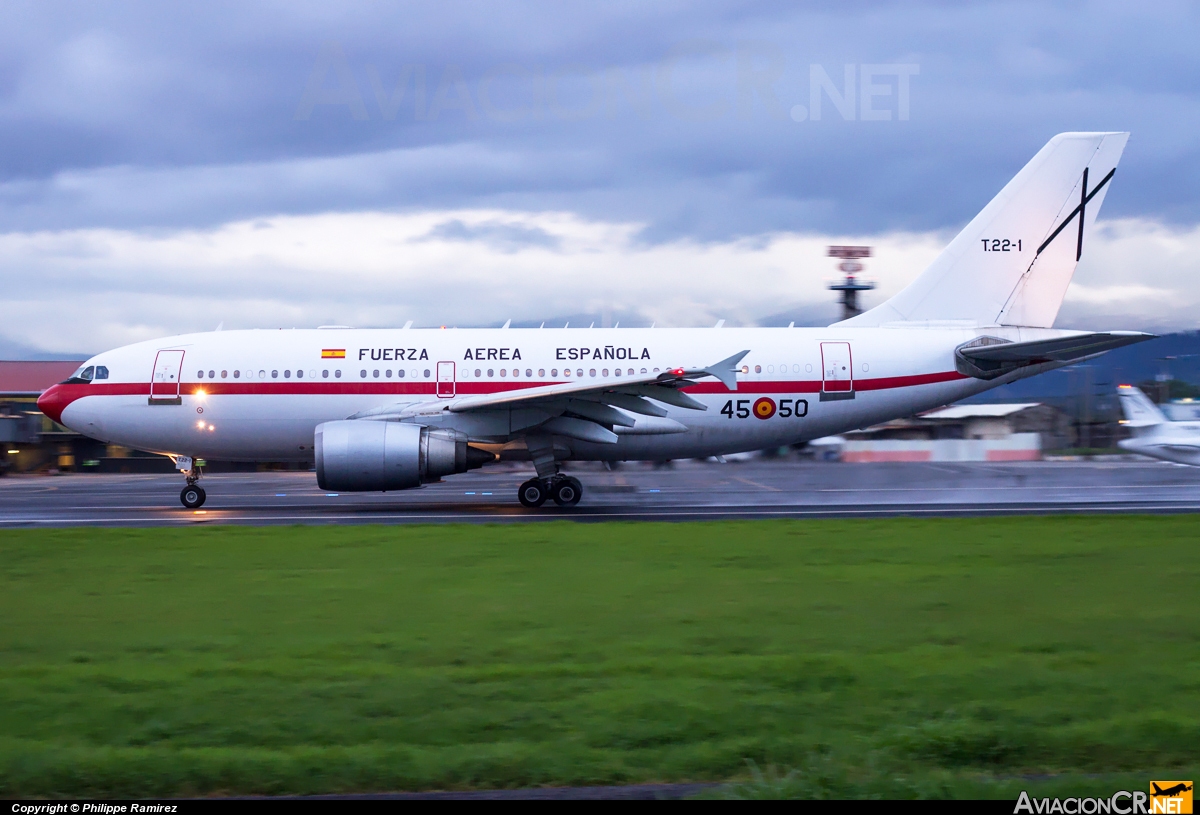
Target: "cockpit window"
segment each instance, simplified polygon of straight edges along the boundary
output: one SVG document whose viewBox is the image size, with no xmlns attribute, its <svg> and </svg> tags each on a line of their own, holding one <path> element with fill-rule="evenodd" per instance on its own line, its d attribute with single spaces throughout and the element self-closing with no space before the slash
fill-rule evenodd
<svg viewBox="0 0 1200 815">
<path fill-rule="evenodd" d="M 63 384 L 85 384 L 90 382 L 94 379 L 107 379 L 109 376 L 109 372 L 106 366 L 86 366 L 77 371 L 67 380 Z"/>
</svg>

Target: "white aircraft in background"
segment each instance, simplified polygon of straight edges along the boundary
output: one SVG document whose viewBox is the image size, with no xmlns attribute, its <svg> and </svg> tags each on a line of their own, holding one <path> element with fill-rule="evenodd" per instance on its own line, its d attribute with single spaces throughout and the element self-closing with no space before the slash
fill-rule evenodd
<svg viewBox="0 0 1200 815">
<path fill-rule="evenodd" d="M 583 491 L 579 480 L 559 473 L 562 461 L 660 460 L 721 455 L 807 441 L 930 409 L 1152 336 L 1135 332 L 1092 333 L 1051 328 L 1128 137 L 1127 133 L 1063 133 L 1050 140 L 917 279 L 886 303 L 826 328 L 383 330 L 379 329 L 249 330 L 184 335 L 127 346 L 92 357 L 70 379 L 47 390 L 37 403 L 47 416 L 91 438 L 170 456 L 187 479 L 180 501 L 191 509 L 205 502 L 197 460 L 314 461 L 319 487 L 336 491 L 386 491 L 412 488 L 501 459 L 530 460 L 537 475 L 519 486 L 518 499 L 526 506 L 577 504 Z"/>
<path fill-rule="evenodd" d="M 1177 463 L 1200 466 L 1200 421 L 1170 421 L 1160 410 L 1139 388 L 1122 384 L 1118 389 L 1121 406 L 1127 420 L 1122 423 L 1132 430 L 1133 437 L 1117 442 L 1121 448 L 1144 455 Z"/>
</svg>

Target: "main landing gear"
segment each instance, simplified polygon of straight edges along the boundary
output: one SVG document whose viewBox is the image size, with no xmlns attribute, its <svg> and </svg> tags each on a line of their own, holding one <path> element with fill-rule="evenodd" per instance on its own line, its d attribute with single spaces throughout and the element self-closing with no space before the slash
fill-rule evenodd
<svg viewBox="0 0 1200 815">
<path fill-rule="evenodd" d="M 577 505 L 582 495 L 583 489 L 580 480 L 570 476 L 556 475 L 549 478 L 533 478 L 522 484 L 517 492 L 521 505 L 531 508 L 540 507 L 550 497 L 560 506 L 567 507 Z"/>
<path fill-rule="evenodd" d="M 187 484 L 181 492 L 180 497 L 181 502 L 185 508 L 192 509 L 197 509 L 205 503 L 206 495 L 204 489 L 197 484 L 199 478 L 201 473 L 198 467 L 193 465 L 192 469 L 187 472 L 186 478 Z"/>
</svg>

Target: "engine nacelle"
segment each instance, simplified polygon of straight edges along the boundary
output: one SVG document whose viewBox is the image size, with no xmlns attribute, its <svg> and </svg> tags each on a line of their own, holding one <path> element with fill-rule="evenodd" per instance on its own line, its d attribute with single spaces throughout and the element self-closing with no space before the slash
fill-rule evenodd
<svg viewBox="0 0 1200 815">
<path fill-rule="evenodd" d="M 323 423 L 315 428 L 315 459 L 317 479 L 321 489 L 344 491 L 387 491 L 413 488 L 425 483 L 439 480 L 442 476 L 465 472 L 494 460 L 494 454 L 468 446 L 466 440 L 458 440 L 452 431 L 431 429 L 417 425 L 390 421 L 342 420 Z"/>
</svg>

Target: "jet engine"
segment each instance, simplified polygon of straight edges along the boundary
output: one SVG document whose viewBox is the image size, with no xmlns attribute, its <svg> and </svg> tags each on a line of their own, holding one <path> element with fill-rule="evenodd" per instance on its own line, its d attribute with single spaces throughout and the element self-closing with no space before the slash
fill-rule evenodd
<svg viewBox="0 0 1200 815">
<path fill-rule="evenodd" d="M 391 421 L 343 420 L 323 423 L 315 428 L 315 459 L 317 479 L 321 489 L 343 491 L 383 491 L 407 489 L 438 480 L 443 476 L 466 472 L 494 460 L 494 454 L 470 446 L 450 431 Z"/>
</svg>

